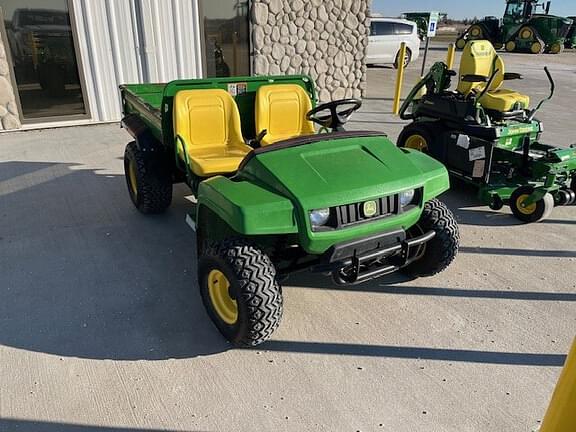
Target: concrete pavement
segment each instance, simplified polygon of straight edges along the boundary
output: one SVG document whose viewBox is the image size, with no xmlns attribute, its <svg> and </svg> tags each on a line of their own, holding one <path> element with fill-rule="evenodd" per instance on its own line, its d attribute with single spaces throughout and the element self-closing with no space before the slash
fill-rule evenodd
<svg viewBox="0 0 576 432">
<path fill-rule="evenodd" d="M 506 209 L 495 213 L 477 203 L 472 190 L 460 185 L 443 198 L 455 212 L 461 225 L 462 250 L 451 269 L 434 278 L 406 281 L 396 276 L 351 288 L 340 288 L 319 277 L 304 273 L 285 282 L 285 314 L 280 328 L 266 345 L 254 350 L 232 350 L 215 329 L 203 309 L 197 287 L 194 236 L 183 220 L 190 205 L 185 187 L 176 187 L 174 205 L 164 216 L 144 217 L 133 210 L 122 176 L 122 153 L 129 136 L 114 125 L 0 134 L 0 431 L 85 432 L 158 430 L 169 431 L 529 431 L 538 428 L 576 328 L 576 207 L 555 209 L 550 221 L 530 226 L 518 225 Z M 548 141 L 562 145 L 574 140 L 574 115 L 571 109 L 576 53 L 555 57 L 552 71 L 559 81 L 557 98 L 542 111 Z M 403 125 L 390 114 L 389 69 L 369 70 L 369 98 L 352 127 L 387 130 L 394 139 Z M 527 76 L 521 87 L 537 98 L 545 93 L 545 79 L 533 56 L 513 55 L 509 60 Z"/>
</svg>

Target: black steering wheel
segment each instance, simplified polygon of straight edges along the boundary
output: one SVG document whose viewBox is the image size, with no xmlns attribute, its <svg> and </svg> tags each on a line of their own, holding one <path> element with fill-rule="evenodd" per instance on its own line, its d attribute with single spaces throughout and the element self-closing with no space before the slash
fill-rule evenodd
<svg viewBox="0 0 576 432">
<path fill-rule="evenodd" d="M 358 99 L 343 99 L 322 104 L 308 112 L 306 116 L 307 120 L 312 121 L 323 127 L 338 131 L 342 130 L 342 126 L 349 120 L 353 113 L 359 109 L 362 105 L 362 101 Z"/>
</svg>

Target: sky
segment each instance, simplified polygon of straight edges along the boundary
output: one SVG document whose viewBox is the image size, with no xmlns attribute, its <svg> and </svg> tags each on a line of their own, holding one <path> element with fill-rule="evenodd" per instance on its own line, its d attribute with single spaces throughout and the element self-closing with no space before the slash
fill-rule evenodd
<svg viewBox="0 0 576 432">
<path fill-rule="evenodd" d="M 402 12 L 419 11 L 432 11 L 447 12 L 450 18 L 457 19 L 490 16 L 502 16 L 505 8 L 505 0 L 483 0 L 480 2 L 476 2 L 468 0 L 373 0 L 372 12 L 383 14 L 385 16 L 399 16 Z M 576 0 L 552 0 L 551 14 L 562 16 L 576 16 Z"/>
</svg>

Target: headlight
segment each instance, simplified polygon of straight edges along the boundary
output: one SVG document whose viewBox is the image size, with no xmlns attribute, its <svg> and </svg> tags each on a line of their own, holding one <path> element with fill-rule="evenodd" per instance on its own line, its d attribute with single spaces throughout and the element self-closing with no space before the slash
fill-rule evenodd
<svg viewBox="0 0 576 432">
<path fill-rule="evenodd" d="M 324 209 L 320 209 L 311 211 L 309 215 L 310 216 L 310 220 L 313 227 L 319 227 L 324 225 L 328 222 L 330 215 L 330 211 L 329 207 Z"/>
<path fill-rule="evenodd" d="M 415 194 L 415 190 L 409 190 L 400 193 L 400 203 L 402 207 L 406 207 L 407 205 L 411 204 L 414 198 Z"/>
</svg>

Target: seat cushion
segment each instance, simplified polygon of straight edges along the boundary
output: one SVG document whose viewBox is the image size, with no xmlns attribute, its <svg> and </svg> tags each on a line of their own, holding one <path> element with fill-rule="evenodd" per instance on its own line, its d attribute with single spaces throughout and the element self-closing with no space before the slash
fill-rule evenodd
<svg viewBox="0 0 576 432">
<path fill-rule="evenodd" d="M 262 86 L 258 90 L 256 100 L 256 124 L 257 134 L 267 129 L 267 133 L 260 144 L 264 146 L 280 141 L 304 135 L 310 135 L 316 133 L 313 123 L 306 119 L 306 115 L 312 108 L 312 103 L 309 95 L 302 87 L 296 84 L 271 84 Z"/>
<path fill-rule="evenodd" d="M 237 171 L 241 162 L 252 149 L 250 146 L 240 146 L 233 148 L 228 148 L 224 153 L 221 147 L 209 148 L 205 148 L 200 151 L 196 151 L 193 155 L 189 155 L 189 161 L 193 172 L 197 175 L 203 177 L 208 177 L 216 175 L 233 173 Z"/>
<path fill-rule="evenodd" d="M 511 90 L 503 89 L 498 89 L 486 93 L 480 100 L 481 105 L 486 109 L 502 112 L 514 111 L 529 108 L 530 99 L 529 96 Z"/>
</svg>

